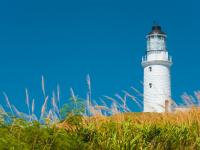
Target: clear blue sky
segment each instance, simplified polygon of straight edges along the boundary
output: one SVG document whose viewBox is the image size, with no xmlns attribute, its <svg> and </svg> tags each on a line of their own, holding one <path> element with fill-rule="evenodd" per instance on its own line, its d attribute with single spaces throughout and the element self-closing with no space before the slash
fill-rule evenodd
<svg viewBox="0 0 200 150">
<path fill-rule="evenodd" d="M 81 97 L 85 97 L 86 91 L 85 76 L 90 73 L 92 81 L 92 95 L 95 99 L 103 95 L 107 95 L 112 96 L 124 89 L 130 91 L 130 87 L 133 86 L 142 90 L 142 86 L 139 82 L 143 80 L 143 70 L 141 66 L 141 57 L 145 54 L 146 46 L 146 41 L 145 36 L 151 29 L 153 20 L 157 20 L 168 36 L 168 49 L 173 58 L 174 64 L 172 68 L 172 93 L 175 100 L 179 101 L 181 94 L 186 91 L 190 93 L 200 88 L 200 73 L 199 69 L 200 59 L 200 13 L 199 8 L 200 2 L 197 0 L 169 0 L 165 1 L 157 0 L 98 0 L 45 0 L 17 1 L 7 0 L 0 2 L 0 91 L 5 91 L 9 96 L 11 101 L 23 111 L 25 103 L 24 89 L 28 88 L 30 92 L 31 98 L 35 97 L 37 108 L 43 103 L 41 88 L 41 75 L 43 74 L 47 82 L 46 85 L 49 92 L 55 88 L 57 83 L 61 85 L 62 103 L 66 101 L 69 96 L 69 88 L 73 87 L 76 93 Z M 1 104 L 5 103 L 1 94 Z"/>
</svg>

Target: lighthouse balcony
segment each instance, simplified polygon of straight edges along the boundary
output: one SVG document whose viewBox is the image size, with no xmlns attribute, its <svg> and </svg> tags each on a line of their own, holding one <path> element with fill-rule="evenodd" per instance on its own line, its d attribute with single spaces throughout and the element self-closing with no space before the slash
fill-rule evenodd
<svg viewBox="0 0 200 150">
<path fill-rule="evenodd" d="M 167 55 L 163 56 L 162 55 L 160 56 L 156 56 L 158 57 L 154 56 L 154 58 L 152 55 L 152 57 L 148 55 L 147 56 L 143 56 L 142 59 L 142 66 L 144 67 L 152 65 L 164 65 L 170 67 L 172 64 L 172 57 Z"/>
</svg>

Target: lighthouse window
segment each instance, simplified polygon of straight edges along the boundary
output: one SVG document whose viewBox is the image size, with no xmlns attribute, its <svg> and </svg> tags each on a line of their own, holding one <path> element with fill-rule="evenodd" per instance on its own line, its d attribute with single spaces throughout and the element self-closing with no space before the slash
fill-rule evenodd
<svg viewBox="0 0 200 150">
<path fill-rule="evenodd" d="M 160 36 L 158 36 L 158 39 L 162 40 L 162 37 Z"/>
<path fill-rule="evenodd" d="M 151 72 L 152 71 L 152 67 L 149 67 L 149 71 Z"/>
<path fill-rule="evenodd" d="M 149 87 L 152 88 L 152 83 L 149 83 Z"/>
</svg>

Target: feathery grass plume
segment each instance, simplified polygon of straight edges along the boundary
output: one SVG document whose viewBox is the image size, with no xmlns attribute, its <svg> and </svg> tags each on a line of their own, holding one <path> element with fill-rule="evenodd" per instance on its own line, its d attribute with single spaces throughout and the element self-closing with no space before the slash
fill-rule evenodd
<svg viewBox="0 0 200 150">
<path fill-rule="evenodd" d="M 143 95 L 140 91 L 133 87 L 131 87 L 132 90 L 136 92 L 138 96 L 143 97 Z"/>
<path fill-rule="evenodd" d="M 92 102 L 92 106 L 98 105 L 98 104 L 94 99 Z"/>
<path fill-rule="evenodd" d="M 53 123 L 58 123 L 59 121 L 59 119 L 56 113 L 51 109 L 50 109 L 46 118 L 45 123 L 48 125 L 55 124 Z"/>
<path fill-rule="evenodd" d="M 90 105 L 91 107 L 89 95 L 87 92 L 86 99 L 86 107 L 85 112 L 86 116 L 90 116 Z"/>
<path fill-rule="evenodd" d="M 36 115 L 34 113 L 32 116 L 32 121 L 38 121 L 38 119 Z"/>
<path fill-rule="evenodd" d="M 198 101 L 192 96 L 190 96 L 194 106 L 195 103 L 195 106 Z"/>
<path fill-rule="evenodd" d="M 55 92 L 53 90 L 52 95 L 52 102 L 53 110 L 58 114 L 59 114 L 59 110 L 57 105 L 56 100 Z"/>
<path fill-rule="evenodd" d="M 105 111 L 109 111 L 109 108 L 108 107 L 99 105 L 95 105 L 94 108 L 97 112 L 96 117 L 99 116 L 105 116 L 104 113 L 105 115 Z M 98 123 L 98 120 L 97 121 Z"/>
<path fill-rule="evenodd" d="M 128 95 L 125 93 L 123 100 L 123 108 L 125 109 L 126 108 L 127 98 Z"/>
<path fill-rule="evenodd" d="M 10 106 L 12 107 L 14 111 L 17 116 L 18 117 L 22 117 L 21 113 L 22 114 L 14 105 Z"/>
<path fill-rule="evenodd" d="M 90 104 L 89 111 L 91 116 L 98 116 L 99 114 L 97 110 L 94 108 L 96 107 L 94 107 L 91 105 Z"/>
<path fill-rule="evenodd" d="M 125 93 L 123 100 L 124 98 L 124 105 L 123 106 L 124 112 L 131 112 L 131 110 L 126 103 L 127 101 L 127 95 Z"/>
<path fill-rule="evenodd" d="M 200 91 L 195 91 L 194 94 L 197 100 L 198 104 L 199 107 L 200 105 Z"/>
<path fill-rule="evenodd" d="M 140 81 L 140 83 L 143 87 L 144 85 L 143 81 Z"/>
<path fill-rule="evenodd" d="M 112 115 L 114 115 L 120 113 L 120 111 L 118 109 L 116 102 L 114 102 L 113 104 L 112 102 L 111 109 Z"/>
<path fill-rule="evenodd" d="M 105 101 L 101 98 L 99 98 L 100 101 L 103 105 L 104 106 L 108 107 Z"/>
<path fill-rule="evenodd" d="M 46 124 L 49 124 L 53 119 L 52 120 L 53 116 L 53 113 L 51 109 L 50 109 L 46 118 Z"/>
<path fill-rule="evenodd" d="M 73 101 L 75 104 L 77 101 L 77 97 L 75 95 L 73 88 L 70 88 L 70 94 Z"/>
<path fill-rule="evenodd" d="M 132 95 L 126 91 L 124 90 L 123 92 L 135 102 L 140 109 L 142 109 L 142 108 L 141 104 L 137 101 L 136 97 Z"/>
<path fill-rule="evenodd" d="M 94 105 L 95 109 L 105 110 L 109 110 L 109 108 L 103 105 L 95 105 L 95 107 Z"/>
<path fill-rule="evenodd" d="M 57 99 L 59 108 L 61 108 L 60 103 L 60 88 L 59 84 L 57 84 L 56 93 L 57 93 L 56 98 Z"/>
<path fill-rule="evenodd" d="M 33 98 L 32 103 L 32 116 L 34 114 L 35 104 L 35 100 Z"/>
<path fill-rule="evenodd" d="M 25 113 L 21 112 L 13 105 L 12 106 L 12 107 L 14 111 L 18 118 L 24 119 L 25 120 L 29 122 L 31 117 L 31 116 Z"/>
<path fill-rule="evenodd" d="M 53 111 L 52 112 L 53 116 L 52 117 L 52 123 L 57 123 L 61 120 L 60 119 L 59 117 L 58 114 Z"/>
<path fill-rule="evenodd" d="M 3 93 L 4 97 L 6 101 L 7 105 L 11 112 L 12 116 L 14 116 L 13 110 L 12 109 L 11 104 L 7 95 L 4 91 Z"/>
<path fill-rule="evenodd" d="M 112 101 L 113 103 L 116 102 L 116 99 L 113 98 L 109 96 L 106 95 L 102 96 L 108 100 Z"/>
<path fill-rule="evenodd" d="M 31 111 L 31 121 L 33 121 L 36 120 L 34 121 L 38 120 L 37 116 L 34 114 L 35 108 L 35 99 L 32 100 Z"/>
<path fill-rule="evenodd" d="M 125 94 L 123 99 L 119 94 L 115 94 L 115 98 L 116 97 L 123 103 L 123 107 L 121 104 L 120 106 L 123 110 L 123 112 L 127 112 L 131 110 L 127 108 L 126 101 L 127 95 Z"/>
<path fill-rule="evenodd" d="M 123 103 L 123 105 L 117 102 L 114 102 L 116 105 L 118 109 L 118 111 L 123 112 L 127 112 L 127 108 L 123 106 L 125 105 Z M 112 108 L 112 105 L 111 106 Z"/>
<path fill-rule="evenodd" d="M 91 90 L 91 80 L 89 74 L 88 74 L 86 78 L 87 83 L 88 87 L 88 94 L 89 98 L 88 96 L 89 100 L 89 104 L 91 105 L 92 98 L 91 93 L 92 95 Z"/>
<path fill-rule="evenodd" d="M 125 110 L 127 107 L 127 94 L 125 94 L 123 100 L 124 98 L 124 103 L 123 106 Z"/>
<path fill-rule="evenodd" d="M 49 97 L 47 95 L 42 106 L 41 113 L 40 119 L 41 118 L 43 118 L 46 112 L 47 106 L 47 102 Z"/>
<path fill-rule="evenodd" d="M 194 105 L 193 101 L 190 95 L 189 96 L 186 92 L 184 93 L 183 93 L 181 97 L 182 99 L 186 105 L 187 106 L 189 106 Z"/>
<path fill-rule="evenodd" d="M 30 121 L 31 119 L 30 108 L 30 104 L 29 95 L 27 87 L 25 90 L 26 100 L 26 104 L 28 109 L 28 113 L 30 117 Z"/>
<path fill-rule="evenodd" d="M 102 110 L 102 114 L 105 116 L 109 115 L 107 114 L 109 110 L 109 107 L 108 106 L 105 101 L 101 98 L 99 98 L 100 103 L 101 102 L 104 107 L 108 108 L 108 109 Z"/>
<path fill-rule="evenodd" d="M 124 98 L 122 98 L 118 93 L 114 95 L 116 96 L 115 97 L 119 99 L 123 104 L 124 102 Z"/>
<path fill-rule="evenodd" d="M 100 105 L 95 100 L 93 100 L 93 106 L 92 106 L 94 110 L 93 111 L 95 111 L 95 113 L 92 114 L 97 115 L 98 116 L 101 115 L 102 117 L 103 114 L 101 109 L 95 109 L 99 107 L 95 107 Z M 100 108 L 100 107 L 99 108 Z"/>
<path fill-rule="evenodd" d="M 76 110 L 77 108 L 77 97 L 75 95 L 73 88 L 70 88 L 70 94 L 73 102 L 73 106 L 74 106 Z"/>
<path fill-rule="evenodd" d="M 41 77 L 41 83 L 43 95 L 46 99 L 45 85 L 45 82 L 43 74 Z"/>
<path fill-rule="evenodd" d="M 46 125 L 49 125 L 54 124 L 59 122 L 59 119 L 56 113 L 51 109 L 50 109 L 46 118 L 45 117 L 45 121 Z"/>
<path fill-rule="evenodd" d="M 118 106 L 124 110 L 124 107 L 115 99 L 109 96 L 104 95 L 104 99 L 105 98 L 110 101 L 112 102 L 111 107 L 111 112 L 112 114 L 112 109 L 116 107 L 114 106 L 118 107 Z M 119 112 L 119 110 L 116 111 Z M 116 113 L 115 111 L 114 113 Z"/>
</svg>

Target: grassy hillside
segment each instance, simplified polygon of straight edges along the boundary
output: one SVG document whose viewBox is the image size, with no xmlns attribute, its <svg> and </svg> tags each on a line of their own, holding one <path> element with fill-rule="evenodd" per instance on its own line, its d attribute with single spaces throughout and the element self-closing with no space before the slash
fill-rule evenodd
<svg viewBox="0 0 200 150">
<path fill-rule="evenodd" d="M 67 150 L 67 149 L 71 150 L 75 149 L 79 150 L 84 149 L 104 149 L 116 150 L 118 149 L 122 150 L 137 149 L 156 149 L 160 150 L 164 149 L 168 150 L 181 149 L 200 149 L 200 110 L 194 109 L 188 112 L 181 112 L 173 114 L 142 113 L 127 113 L 114 115 L 110 117 L 99 116 L 89 117 L 82 117 L 77 115 L 75 116 L 71 114 L 64 120 L 62 122 L 54 124 L 48 124 L 48 121 L 43 125 L 37 122 L 29 122 L 18 119 L 14 119 L 12 124 L 5 124 L 2 120 L 0 126 L 0 149 L 5 149 L 26 150 L 32 149 L 51 150 Z"/>
<path fill-rule="evenodd" d="M 0 105 L 0 150 L 83 150 L 139 150 L 174 150 L 178 149 L 181 150 L 200 149 L 200 110 L 195 108 L 186 112 L 160 113 L 129 113 L 132 111 L 129 107 L 133 108 L 138 107 L 142 108 L 142 101 L 143 95 L 136 89 L 132 87 L 132 92 L 123 91 L 119 94 L 117 93 L 112 97 L 108 96 L 104 96 L 97 100 L 96 101 L 92 99 L 90 76 L 87 76 L 87 84 L 88 86 L 87 97 L 82 99 L 76 96 L 72 88 L 70 89 L 71 97 L 67 103 L 60 108 L 60 90 L 59 86 L 50 94 L 46 93 L 44 79 L 42 76 L 42 90 L 44 98 L 40 116 L 35 115 L 35 99 L 29 98 L 29 90 L 25 90 L 26 103 L 28 112 L 20 112 L 10 101 L 6 93 L 4 93 L 7 109 Z M 185 93 L 181 96 L 185 104 L 190 107 L 200 103 L 200 91 L 196 91 L 194 97 Z M 173 103 L 174 107 L 176 107 L 176 103 Z M 132 102 L 133 106 L 129 106 Z M 38 105 L 36 110 L 39 110 Z"/>
</svg>

